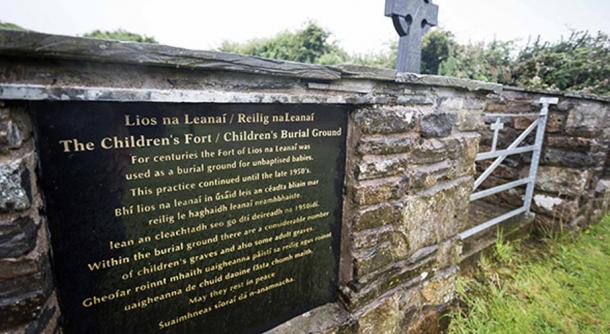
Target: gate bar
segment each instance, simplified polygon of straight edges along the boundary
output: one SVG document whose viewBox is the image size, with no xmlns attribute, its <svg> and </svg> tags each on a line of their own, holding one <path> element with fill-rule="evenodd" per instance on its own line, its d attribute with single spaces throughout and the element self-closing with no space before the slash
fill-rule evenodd
<svg viewBox="0 0 610 334">
<path fill-rule="evenodd" d="M 518 180 L 491 188 L 472 194 L 469 201 L 474 201 L 486 197 L 511 189 L 527 184 L 531 184 L 531 180 L 530 177 Z"/>
<path fill-rule="evenodd" d="M 550 104 L 558 104 L 559 98 L 541 98 L 539 102 L 542 106 L 540 113 L 535 116 L 539 116 L 507 149 L 498 151 L 494 149 L 490 152 L 477 154 L 476 161 L 497 158 L 475 182 L 474 189 L 475 191 L 508 156 L 521 153 L 532 152 L 532 159 L 528 177 L 520 180 L 515 181 L 488 189 L 475 193 L 470 196 L 470 202 L 504 191 L 523 185 L 527 185 L 523 206 L 458 234 L 458 237 L 462 240 L 466 239 L 485 230 L 511 218 L 530 211 L 533 194 L 541 155 L 549 109 Z M 518 147 L 532 131 L 536 128 L 535 144 L 530 146 Z M 495 116 L 519 117 L 527 114 L 492 114 Z M 498 137 L 496 132 L 493 137 Z"/>
<path fill-rule="evenodd" d="M 480 225 L 474 227 L 459 234 L 458 235 L 461 240 L 467 239 L 468 238 L 481 232 L 502 222 L 523 213 L 527 212 L 527 208 L 524 206 L 509 212 Z"/>
<path fill-rule="evenodd" d="M 519 147 L 512 150 L 501 150 L 490 152 L 482 153 L 477 155 L 476 160 L 476 161 L 487 160 L 502 156 L 509 156 L 534 151 L 535 147 L 534 145 L 530 145 L 530 146 Z"/>
<path fill-rule="evenodd" d="M 482 183 L 485 179 L 489 177 L 501 163 L 505 160 L 506 156 L 500 156 L 493 162 L 491 166 L 489 166 L 485 172 L 475 181 L 474 190 L 476 190 Z M 533 130 L 535 128 L 539 125 L 539 119 L 538 119 L 532 123 L 506 150 L 512 150 L 516 148 Z"/>
<path fill-rule="evenodd" d="M 526 189 L 524 203 L 527 210 L 529 213 L 533 196 L 539 163 L 541 155 L 547 121 L 548 117 L 549 107 L 552 104 L 558 104 L 559 100 L 558 98 L 541 98 L 540 103 L 542 104 L 541 115 L 539 119 L 540 125 L 537 130 L 536 137 L 534 146 L 537 148 L 533 152 L 529 173 L 530 181 Z"/>
</svg>

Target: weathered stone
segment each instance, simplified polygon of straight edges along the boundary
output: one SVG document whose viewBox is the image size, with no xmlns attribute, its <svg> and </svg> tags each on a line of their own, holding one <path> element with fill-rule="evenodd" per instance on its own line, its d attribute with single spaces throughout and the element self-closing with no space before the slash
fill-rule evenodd
<svg viewBox="0 0 610 334">
<path fill-rule="evenodd" d="M 576 168 L 589 167 L 593 166 L 598 163 L 596 157 L 592 154 L 588 152 L 577 152 L 564 150 L 560 149 L 551 148 L 547 148 L 543 150 L 542 159 L 541 158 L 542 164 L 556 165 Z M 529 156 L 526 156 L 524 160 L 529 161 Z"/>
<path fill-rule="evenodd" d="M 13 162 L 6 164 L 0 164 L 0 212 L 5 212 L 12 209 L 20 211 L 29 208 L 31 203 L 30 184 L 30 174 L 24 163 Z"/>
<path fill-rule="evenodd" d="M 412 252 L 424 247 L 436 244 L 456 234 L 466 227 L 468 222 L 468 212 L 469 198 L 472 188 L 472 178 L 463 178 L 445 184 L 439 185 L 428 191 L 420 194 L 407 196 L 402 201 L 402 206 L 400 210 L 401 220 L 397 232 L 405 235 Z"/>
<path fill-rule="evenodd" d="M 6 225 L 0 225 L 0 258 L 17 257 L 25 254 L 31 251 L 36 246 L 37 226 L 31 217 L 24 217 L 22 218 L 18 218 Z"/>
<path fill-rule="evenodd" d="M 484 126 L 484 117 L 483 112 L 485 105 L 484 100 L 470 97 L 453 96 L 449 97 L 446 97 L 439 99 L 439 104 L 438 109 L 444 112 L 454 112 L 457 116 L 456 128 L 461 131 L 476 131 L 480 129 Z"/>
<path fill-rule="evenodd" d="M 424 189 L 428 189 L 432 187 L 438 183 L 450 179 L 454 166 L 451 161 L 447 160 L 431 165 L 419 166 L 415 168 L 414 173 L 412 185 L 412 190 Z"/>
<path fill-rule="evenodd" d="M 560 100 L 556 108 L 557 108 L 557 110 L 564 112 L 566 112 L 573 108 L 575 104 L 572 100 L 564 99 L 560 99 Z"/>
<path fill-rule="evenodd" d="M 462 252 L 462 243 L 458 238 L 454 238 L 441 243 L 438 248 L 436 259 L 437 264 L 437 268 L 441 269 L 456 265 L 459 263 Z"/>
<path fill-rule="evenodd" d="M 45 333 L 45 329 L 47 333 L 54 333 L 56 324 L 51 324 L 51 322 L 55 316 L 57 311 L 57 307 L 53 306 L 45 306 L 44 308 L 36 318 L 36 319 L 27 325 L 26 329 L 24 334 L 34 334 Z"/>
<path fill-rule="evenodd" d="M 456 128 L 460 131 L 478 131 L 484 127 L 484 115 L 482 111 L 463 110 L 455 112 L 457 116 Z"/>
<path fill-rule="evenodd" d="M 424 302 L 430 305 L 439 305 L 446 304 L 452 301 L 455 295 L 455 287 L 457 276 L 457 266 L 453 266 L 436 274 L 430 281 L 424 282 L 421 292 Z"/>
<path fill-rule="evenodd" d="M 457 121 L 457 115 L 454 113 L 428 113 L 422 117 L 421 122 L 421 134 L 423 138 L 445 137 L 451 134 L 453 127 Z"/>
<path fill-rule="evenodd" d="M 558 113 L 550 113 L 547 119 L 547 123 L 546 130 L 547 133 L 554 133 L 561 132 L 565 123 L 566 119 L 566 115 Z M 513 127 L 519 130 L 523 130 L 529 127 L 538 117 L 517 117 L 513 119 Z"/>
<path fill-rule="evenodd" d="M 521 175 L 522 169 L 518 160 L 508 158 L 503 161 L 503 163 L 498 166 L 492 174 L 495 178 L 496 177 L 503 179 L 517 179 Z M 483 161 L 477 162 L 477 171 L 481 173 L 490 166 L 493 162 L 493 160 L 485 160 Z M 482 152 L 488 152 L 490 149 L 486 149 Z"/>
<path fill-rule="evenodd" d="M 387 225 L 379 228 L 374 229 L 370 229 L 362 231 L 354 231 L 351 245 L 354 250 L 358 250 L 369 249 L 373 248 L 380 244 L 384 243 L 391 242 L 393 230 L 391 225 Z"/>
<path fill-rule="evenodd" d="M 425 95 L 402 95 L 397 97 L 396 102 L 397 104 L 402 105 L 433 105 L 434 101 L 429 97 Z"/>
<path fill-rule="evenodd" d="M 420 144 L 415 147 L 411 155 L 410 154 L 412 164 L 430 164 L 440 162 L 446 159 L 457 159 L 461 157 L 462 152 L 461 152 L 463 141 L 464 139 L 459 136 L 453 136 L 439 139 L 434 138 L 422 140 Z"/>
<path fill-rule="evenodd" d="M 407 132 L 416 126 L 417 114 L 421 112 L 418 108 L 400 107 L 384 107 L 382 108 L 371 108 L 361 109 L 357 111 L 354 117 L 355 122 L 364 134 L 386 134 Z"/>
<path fill-rule="evenodd" d="M 599 181 L 596 187 L 596 192 L 599 199 L 598 207 L 600 208 L 601 213 L 610 213 L 610 179 L 604 179 Z"/>
<path fill-rule="evenodd" d="M 444 97 L 439 99 L 439 109 L 443 111 L 457 111 L 464 110 L 473 111 L 477 110 L 482 112 L 485 107 L 485 101 L 486 100 L 472 97 L 464 96 L 455 95 L 457 96 Z"/>
<path fill-rule="evenodd" d="M 51 278 L 47 269 L 45 271 L 26 276 L 0 281 L 0 319 L 4 319 L 0 323 L 0 330 L 9 328 L 26 322 L 36 318 L 50 293 Z"/>
<path fill-rule="evenodd" d="M 538 193 L 535 194 L 532 203 L 533 211 L 553 218 L 563 223 L 572 221 L 577 215 L 579 211 L 579 200 L 577 199 L 569 200 L 548 194 Z"/>
<path fill-rule="evenodd" d="M 15 109 L 11 110 L 8 108 L 0 108 L 0 153 L 6 152 L 10 149 L 16 149 L 22 146 L 24 142 L 30 138 L 32 130 L 31 129 L 31 123 L 28 116 L 26 115 L 24 111 Z"/>
<path fill-rule="evenodd" d="M 37 254 L 40 255 L 34 258 L 24 257 L 17 260 L 15 259 L 0 259 L 0 281 L 15 277 L 29 275 L 41 271 L 44 265 L 46 258 L 46 254 Z"/>
<path fill-rule="evenodd" d="M 366 250 L 362 250 L 354 252 L 353 260 L 354 262 L 354 275 L 356 279 L 360 279 L 364 276 L 372 274 L 379 270 L 393 264 L 392 248 L 390 243 L 382 243 L 373 248 Z"/>
<path fill-rule="evenodd" d="M 499 150 L 508 147 L 522 132 L 509 127 L 506 127 L 500 131 L 498 135 L 497 149 Z M 481 146 L 491 147 L 492 143 L 493 136 L 493 132 L 487 128 L 485 131 L 480 131 L 481 135 Z M 529 138 L 524 141 L 525 144 L 530 142 Z M 482 153 L 486 150 L 481 150 Z"/>
<path fill-rule="evenodd" d="M 567 137 L 564 135 L 556 135 L 554 136 L 547 136 L 545 144 L 551 147 L 566 149 L 570 149 L 574 151 L 586 152 L 598 150 L 601 148 L 601 144 L 600 144 L 598 139 L 593 138 L 575 137 Z"/>
<path fill-rule="evenodd" d="M 418 145 L 414 149 L 411 155 L 411 160 L 410 158 L 412 164 L 429 164 L 436 163 L 440 162 L 444 160 L 448 157 L 448 150 L 453 148 L 447 148 L 447 142 L 437 139 L 425 139 Z"/>
<path fill-rule="evenodd" d="M 423 308 L 423 310 L 417 314 L 414 320 L 410 321 L 405 331 L 406 334 L 439 334 L 443 333 L 439 324 L 441 321 L 442 314 L 436 307 L 432 306 L 428 306 Z"/>
<path fill-rule="evenodd" d="M 539 111 L 539 105 L 528 98 L 527 100 L 512 100 L 507 103 L 506 109 L 505 109 L 507 113 L 526 113 L 535 112 Z"/>
<path fill-rule="evenodd" d="M 388 135 L 384 136 L 376 136 L 362 137 L 358 145 L 358 151 L 362 154 L 383 155 L 405 153 L 410 152 L 413 148 L 418 138 L 414 135 Z"/>
<path fill-rule="evenodd" d="M 480 135 L 476 134 L 461 134 L 456 137 L 456 140 L 458 140 L 460 149 L 451 158 L 457 160 L 456 176 L 473 175 L 475 171 L 475 162 L 476 156 L 479 152 L 480 140 Z"/>
<path fill-rule="evenodd" d="M 566 121 L 566 133 L 573 136 L 593 137 L 601 133 L 605 121 L 608 116 L 608 109 L 604 104 L 596 102 L 586 102 L 577 103 L 570 111 Z"/>
<path fill-rule="evenodd" d="M 410 178 L 406 176 L 404 177 L 395 177 L 384 179 L 380 179 L 358 182 L 353 188 L 353 200 L 356 204 L 363 205 L 371 205 L 381 203 L 393 199 L 401 198 L 404 195 L 410 184 Z"/>
<path fill-rule="evenodd" d="M 359 317 L 357 325 L 357 334 L 376 334 L 380 333 L 389 334 L 398 334 L 403 332 L 401 326 L 403 314 L 398 307 L 398 296 L 395 294 L 392 295 L 378 302 L 363 314 Z"/>
<path fill-rule="evenodd" d="M 356 176 L 358 180 L 366 180 L 378 178 L 382 178 L 403 175 L 408 165 L 408 160 L 406 156 L 402 155 L 395 156 L 365 156 L 358 165 L 356 171 Z"/>
<path fill-rule="evenodd" d="M 360 210 L 356 215 L 354 222 L 354 230 L 359 231 L 379 227 L 393 223 L 397 217 L 397 209 L 393 204 L 389 203 L 386 203 Z"/>
<path fill-rule="evenodd" d="M 549 166 L 540 166 L 537 173 L 536 186 L 539 190 L 560 195 L 566 195 L 572 197 L 576 197 L 581 196 L 587 187 L 591 177 L 591 171 L 587 170 L 568 168 Z"/>
</svg>

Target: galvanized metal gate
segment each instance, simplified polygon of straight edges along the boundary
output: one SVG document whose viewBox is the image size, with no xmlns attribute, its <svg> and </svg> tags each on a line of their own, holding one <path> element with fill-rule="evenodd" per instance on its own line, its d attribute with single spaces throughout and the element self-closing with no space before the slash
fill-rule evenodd
<svg viewBox="0 0 610 334">
<path fill-rule="evenodd" d="M 558 98 L 541 98 L 539 103 L 543 105 L 539 113 L 527 114 L 504 114 L 494 113 L 485 115 L 492 117 L 497 117 L 496 122 L 490 126 L 493 131 L 493 135 L 491 151 L 483 153 L 479 153 L 476 158 L 476 161 L 495 159 L 493 163 L 476 179 L 474 186 L 474 192 L 470 198 L 471 202 L 505 191 L 521 186 L 527 185 L 522 207 L 518 208 L 481 224 L 459 234 L 459 236 L 462 240 L 484 231 L 513 217 L 530 211 L 541 152 L 547 122 L 549 106 L 558 103 Z M 476 191 L 481 185 L 496 169 L 508 156 L 509 156 L 532 152 L 532 157 L 528 176 L 525 178 L 480 191 Z M 498 136 L 500 131 L 503 127 L 502 117 L 523 117 L 525 116 L 537 116 L 538 118 L 505 149 L 497 150 Z M 536 131 L 535 141 L 533 145 L 519 146 L 535 129 Z"/>
</svg>

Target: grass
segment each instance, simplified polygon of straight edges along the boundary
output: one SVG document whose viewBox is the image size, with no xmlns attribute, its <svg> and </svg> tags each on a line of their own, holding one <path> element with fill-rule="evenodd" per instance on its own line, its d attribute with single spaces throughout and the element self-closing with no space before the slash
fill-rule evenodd
<svg viewBox="0 0 610 334">
<path fill-rule="evenodd" d="M 601 222 L 577 236 L 564 236 L 545 241 L 542 248 L 504 241 L 500 234 L 493 256 L 481 259 L 478 269 L 472 277 L 458 280 L 458 293 L 462 302 L 460 308 L 451 315 L 449 333 L 610 333 L 610 215 Z"/>
</svg>

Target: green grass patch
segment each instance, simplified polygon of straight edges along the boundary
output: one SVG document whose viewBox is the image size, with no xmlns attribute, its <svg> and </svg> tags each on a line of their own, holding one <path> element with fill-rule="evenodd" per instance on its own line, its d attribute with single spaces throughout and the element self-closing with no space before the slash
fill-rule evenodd
<svg viewBox="0 0 610 334">
<path fill-rule="evenodd" d="M 482 258 L 478 268 L 472 277 L 458 279 L 458 293 L 461 300 L 460 307 L 451 314 L 450 333 L 610 333 L 610 216 L 606 216 L 602 223 L 596 225 L 576 236 L 570 235 L 559 237 L 543 242 L 543 247 L 507 242 L 500 235 L 492 256 Z"/>
</svg>

